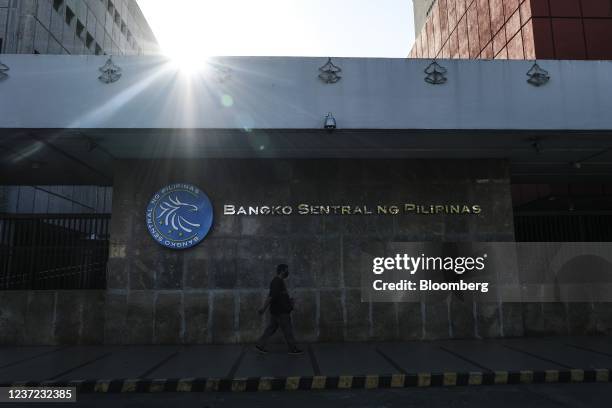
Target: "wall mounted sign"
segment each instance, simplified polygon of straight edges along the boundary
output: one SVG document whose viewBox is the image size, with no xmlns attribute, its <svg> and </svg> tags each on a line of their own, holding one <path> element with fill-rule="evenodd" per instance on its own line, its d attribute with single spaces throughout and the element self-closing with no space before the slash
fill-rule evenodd
<svg viewBox="0 0 612 408">
<path fill-rule="evenodd" d="M 341 68 L 333 64 L 330 56 L 326 63 L 321 67 L 319 69 L 320 72 L 318 76 L 320 80 L 327 84 L 332 84 L 338 82 L 342 78 L 339 74 L 342 70 Z"/>
<path fill-rule="evenodd" d="M 185 249 L 193 247 L 202 241 L 210 230 L 213 220 L 213 208 L 210 200 L 204 192 L 195 186 L 185 183 L 178 183 L 166 186 L 156 192 L 149 202 L 146 211 L 146 222 L 148 231 L 156 242 L 165 247 L 173 249 Z"/>
<path fill-rule="evenodd" d="M 232 71 L 229 67 L 219 66 L 214 66 L 215 76 L 216 81 L 220 83 L 224 83 L 230 80 L 232 75 Z"/>
<path fill-rule="evenodd" d="M 223 215 L 228 216 L 244 216 L 305 215 L 312 216 L 377 215 L 383 216 L 386 215 L 395 216 L 404 214 L 409 215 L 477 215 L 481 214 L 483 210 L 481 205 L 469 203 L 435 204 L 428 204 L 424 205 L 411 203 L 396 204 L 390 205 L 385 204 L 371 205 L 326 205 L 301 203 L 295 206 L 291 205 L 246 205 L 225 204 L 223 207 Z"/>
<path fill-rule="evenodd" d="M 548 71 L 542 69 L 535 61 L 533 65 L 530 69 L 526 74 L 528 77 L 527 82 L 537 87 L 544 85 L 549 82 L 550 78 Z"/>
<path fill-rule="evenodd" d="M 102 82 L 106 84 L 114 83 L 120 79 L 122 75 L 121 73 L 122 69 L 113 63 L 112 56 L 109 57 L 104 66 L 100 67 L 99 70 L 102 74 L 97 78 Z"/>
<path fill-rule="evenodd" d="M 9 77 L 8 72 L 10 70 L 8 66 L 7 65 L 0 62 L 0 80 L 3 80 Z"/>
<path fill-rule="evenodd" d="M 435 85 L 439 85 L 443 84 L 447 82 L 446 73 L 447 73 L 447 69 L 441 66 L 434 60 L 424 71 L 427 74 L 424 80 L 429 83 Z"/>
</svg>

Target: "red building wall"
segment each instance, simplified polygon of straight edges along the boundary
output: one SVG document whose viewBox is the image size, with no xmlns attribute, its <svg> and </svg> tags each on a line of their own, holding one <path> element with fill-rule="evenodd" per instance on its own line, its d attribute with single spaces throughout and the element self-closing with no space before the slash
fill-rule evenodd
<svg viewBox="0 0 612 408">
<path fill-rule="evenodd" d="M 421 32 L 417 37 L 409 56 L 413 58 L 511 59 L 612 59 L 612 0 L 437 0 Z"/>
</svg>

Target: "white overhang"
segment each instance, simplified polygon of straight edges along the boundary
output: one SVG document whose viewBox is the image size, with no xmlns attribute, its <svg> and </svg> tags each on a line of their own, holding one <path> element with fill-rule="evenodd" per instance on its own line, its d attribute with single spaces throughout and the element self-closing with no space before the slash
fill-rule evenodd
<svg viewBox="0 0 612 408">
<path fill-rule="evenodd" d="M 493 61 L 437 60 L 447 71 L 445 84 L 433 85 L 424 81 L 429 60 L 332 58 L 342 79 L 333 84 L 326 84 L 317 77 L 328 58 L 230 57 L 210 59 L 189 75 L 162 57 L 114 57 L 114 63 L 122 69 L 120 80 L 106 85 L 98 79 L 107 56 L 0 55 L 0 61 L 9 67 L 8 77 L 0 82 L 0 184 L 56 184 L 89 183 L 112 184 L 114 159 L 289 158 L 399 158 L 404 159 L 455 158 L 459 159 L 492 158 L 509 160 L 512 177 L 518 180 L 609 180 L 612 174 L 612 61 L 537 61 L 551 76 L 550 82 L 538 88 L 527 83 L 527 73 L 533 61 Z M 338 121 L 334 133 L 323 130 L 325 115 L 330 111 Z"/>
<path fill-rule="evenodd" d="M 532 61 L 488 60 L 437 60 L 447 71 L 445 84 L 433 85 L 426 82 L 424 70 L 432 61 L 419 59 L 387 59 L 333 58 L 333 63 L 342 69 L 339 81 L 333 84 L 324 83 L 318 76 L 328 58 L 248 57 L 221 57 L 208 60 L 189 76 L 163 57 L 114 57 L 113 62 L 123 70 L 118 82 L 106 84 L 98 80 L 99 69 L 107 61 L 105 56 L 0 55 L 0 61 L 9 67 L 8 78 L 0 82 L 0 128 L 42 129 L 321 129 L 326 112 L 332 112 L 339 129 L 552 130 L 612 130 L 612 61 L 537 61 L 550 74 L 551 82 L 539 88 L 528 84 L 526 73 L 532 66 Z"/>
</svg>

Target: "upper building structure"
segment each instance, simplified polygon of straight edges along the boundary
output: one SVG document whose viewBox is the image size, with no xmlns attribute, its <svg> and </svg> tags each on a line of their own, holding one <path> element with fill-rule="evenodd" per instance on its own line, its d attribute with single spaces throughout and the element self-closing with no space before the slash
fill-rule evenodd
<svg viewBox="0 0 612 408">
<path fill-rule="evenodd" d="M 429 15 L 432 7 L 435 0 L 412 0 L 413 4 L 414 16 L 414 21 L 415 35 L 419 34 Z"/>
<path fill-rule="evenodd" d="M 129 56 L 155 54 L 159 51 L 157 41 L 149 25 L 135 0 L 0 0 L 0 54 L 65 54 L 124 55 Z M 83 213 L 108 211 L 112 189 L 108 187 L 84 186 L 0 186 L 0 212 L 35 213 L 65 213 L 76 212 Z"/>
<path fill-rule="evenodd" d="M 152 31 L 135 0 L 0 0 L 0 53 L 11 54 L 51 54 L 142 55 L 156 53 L 158 49 L 157 41 Z"/>
<path fill-rule="evenodd" d="M 503 59 L 556 59 L 601 60 L 612 59 L 612 0 L 414 0 L 416 41 L 408 57 L 419 58 Z"/>
</svg>

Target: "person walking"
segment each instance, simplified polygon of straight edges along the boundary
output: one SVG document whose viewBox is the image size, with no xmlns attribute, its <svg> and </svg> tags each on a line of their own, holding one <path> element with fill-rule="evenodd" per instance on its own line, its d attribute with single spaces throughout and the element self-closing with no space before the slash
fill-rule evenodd
<svg viewBox="0 0 612 408">
<path fill-rule="evenodd" d="M 261 315 L 270 307 L 270 320 L 262 335 L 255 346 L 256 350 L 263 354 L 267 353 L 266 345 L 268 340 L 276 331 L 280 327 L 283 333 L 289 349 L 289 354 L 296 355 L 304 353 L 297 347 L 293 332 L 292 322 L 290 313 L 293 309 L 294 303 L 293 299 L 289 297 L 284 280 L 288 278 L 289 274 L 289 269 L 287 264 L 279 264 L 277 267 L 276 275 L 272 280 L 270 284 L 269 294 L 264 305 L 257 311 Z"/>
</svg>

